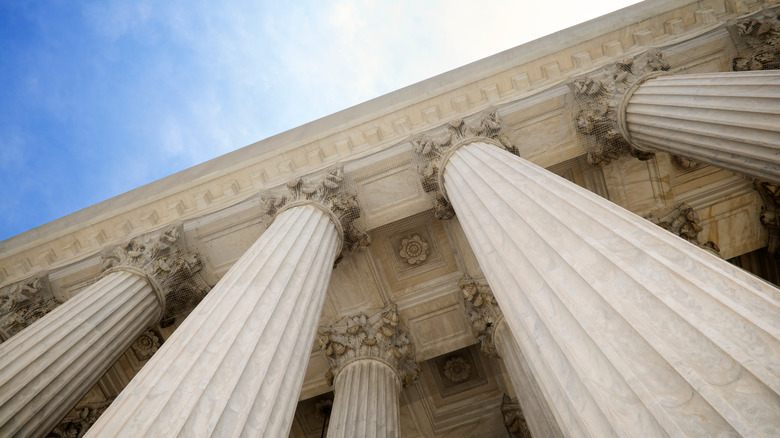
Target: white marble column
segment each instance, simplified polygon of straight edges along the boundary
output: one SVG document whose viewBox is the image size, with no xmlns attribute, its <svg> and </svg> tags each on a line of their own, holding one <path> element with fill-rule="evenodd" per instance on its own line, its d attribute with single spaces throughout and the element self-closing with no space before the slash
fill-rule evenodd
<svg viewBox="0 0 780 438">
<path fill-rule="evenodd" d="M 414 360 L 413 347 L 406 332 L 399 325 L 399 317 L 393 305 L 370 316 L 363 314 L 348 317 L 320 332 L 320 341 L 329 364 L 328 379 L 333 380 L 335 397 L 328 428 L 328 438 L 365 437 L 400 437 L 400 416 L 399 409 L 401 388 L 413 382 L 419 373 L 419 367 Z"/>
<path fill-rule="evenodd" d="M 36 437 L 45 435 L 58 423 L 142 333 L 161 317 L 163 309 L 162 296 L 154 289 L 144 273 L 132 269 L 111 272 L 10 339 L 0 345 L 0 436 Z"/>
<path fill-rule="evenodd" d="M 327 434 L 328 438 L 342 438 L 359 437 L 372 438 L 400 436 L 400 423 L 399 402 L 401 383 L 396 373 L 386 362 L 367 358 L 349 363 L 336 376 L 334 384 L 335 397 Z"/>
<path fill-rule="evenodd" d="M 563 422 L 561 429 L 567 436 L 772 436 L 780 427 L 780 291 L 771 285 L 582 188 L 502 149 L 505 145 L 490 139 L 471 138 L 454 145 L 438 145 L 440 160 L 439 186 L 444 188 L 515 338 L 536 378 Z"/>
<path fill-rule="evenodd" d="M 291 424 L 334 262 L 340 251 L 344 217 L 337 217 L 332 211 L 348 212 L 354 220 L 357 207 L 354 198 L 342 197 L 336 193 L 341 177 L 340 171 L 326 174 L 316 185 L 296 180 L 288 184 L 289 193 L 265 198 L 266 213 L 276 216 L 269 227 L 225 275 L 125 389 L 89 431 L 87 436 L 124 437 L 286 436 Z"/>
<path fill-rule="evenodd" d="M 663 75 L 646 79 L 640 78 L 624 95 L 617 109 L 618 123 L 624 136 L 632 146 L 647 152 L 662 151 L 780 184 L 780 70 Z"/>
</svg>

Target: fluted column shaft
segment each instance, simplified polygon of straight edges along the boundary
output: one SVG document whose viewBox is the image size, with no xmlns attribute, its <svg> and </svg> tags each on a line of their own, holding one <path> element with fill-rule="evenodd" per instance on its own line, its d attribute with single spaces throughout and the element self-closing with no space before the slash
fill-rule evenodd
<svg viewBox="0 0 780 438">
<path fill-rule="evenodd" d="M 0 346 L 0 436 L 36 437 L 46 435 L 75 405 L 142 333 L 162 316 L 162 301 L 144 274 L 125 271 L 115 271 L 108 274 Z"/>
<path fill-rule="evenodd" d="M 451 154 L 444 167 L 443 184 L 514 337 L 559 420 L 562 432 L 568 436 L 770 436 L 780 429 L 780 290 L 596 195 L 486 142 L 465 143 Z"/>
<path fill-rule="evenodd" d="M 287 436 L 290 427 L 335 258 L 339 250 L 341 237 L 329 212 L 313 204 L 292 207 L 279 213 L 271 225 L 215 286 L 88 432 L 88 436 L 126 437 Z"/>
<path fill-rule="evenodd" d="M 554 412 L 545 393 L 541 388 L 535 378 L 538 373 L 533 372 L 513 336 L 506 322 L 505 318 L 501 318 L 497 324 L 493 335 L 496 349 L 503 360 L 523 412 L 527 424 L 534 438 L 548 438 L 564 436 L 559 426 Z"/>
<path fill-rule="evenodd" d="M 399 378 L 390 366 L 382 361 L 369 358 L 363 358 L 348 364 L 340 370 L 335 379 L 334 386 L 335 397 L 327 434 L 328 438 L 373 437 L 400 437 L 400 423 L 399 402 L 401 383 Z"/>
<path fill-rule="evenodd" d="M 665 75 L 649 79 L 630 89 L 618 108 L 618 115 L 623 134 L 633 146 L 646 151 L 665 151 L 701 162 L 780 184 L 780 70 L 732 72 L 677 75 Z"/>
</svg>

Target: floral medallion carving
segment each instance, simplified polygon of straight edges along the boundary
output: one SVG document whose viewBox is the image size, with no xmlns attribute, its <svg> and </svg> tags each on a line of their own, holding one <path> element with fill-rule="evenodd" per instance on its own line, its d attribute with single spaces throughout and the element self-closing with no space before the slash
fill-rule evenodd
<svg viewBox="0 0 780 438">
<path fill-rule="evenodd" d="M 11 285 L 0 290 L 0 342 L 7 340 L 42 317 L 62 303 L 52 296 L 48 280 L 48 276 L 44 274 Z"/>
<path fill-rule="evenodd" d="M 415 362 L 413 348 L 407 332 L 399 328 L 399 318 L 395 307 L 391 306 L 369 317 L 363 313 L 346 318 L 340 322 L 320 331 L 319 336 L 321 346 L 325 353 L 329 366 L 329 370 L 325 376 L 331 386 L 335 377 L 346 364 L 361 358 L 376 358 L 390 365 L 399 377 L 404 387 L 410 384 L 419 376 L 419 365 Z"/>
<path fill-rule="evenodd" d="M 138 337 L 131 347 L 135 353 L 139 360 L 148 360 L 158 350 L 161 345 L 160 337 L 157 333 L 151 330 L 148 330 Z"/>
<path fill-rule="evenodd" d="M 125 267 L 135 268 L 144 272 L 156 281 L 166 299 L 166 307 L 163 320 L 172 323 L 173 318 L 183 314 L 195 307 L 211 288 L 200 275 L 203 266 L 198 254 L 187 250 L 181 237 L 181 226 L 173 226 L 163 230 L 159 235 L 142 238 L 135 238 L 109 250 L 103 254 L 102 271 Z"/>
<path fill-rule="evenodd" d="M 399 250 L 399 254 L 402 260 L 403 260 L 410 265 L 414 265 L 419 264 L 425 261 L 430 251 L 428 242 L 427 242 L 417 234 L 409 236 L 401 241 L 401 246 Z"/>
<path fill-rule="evenodd" d="M 596 72 L 572 81 L 570 87 L 576 99 L 582 104 L 582 108 L 575 114 L 575 124 L 578 132 L 586 136 L 588 143 L 588 163 L 595 166 L 602 166 L 610 163 L 626 153 L 630 154 L 641 160 L 649 160 L 654 154 L 641 151 L 631 146 L 620 131 L 618 123 L 618 106 L 621 98 L 635 82 L 650 73 L 669 70 L 670 66 L 663 58 L 662 54 L 655 50 L 650 50 L 640 55 L 613 63 Z"/>
<path fill-rule="evenodd" d="M 368 247 L 371 243 L 371 237 L 364 231 L 359 228 L 355 222 L 361 215 L 356 195 L 347 193 L 344 187 L 343 165 L 327 170 L 324 174 L 307 179 L 300 178 L 289 181 L 286 185 L 286 190 L 271 192 L 267 192 L 262 195 L 262 213 L 268 217 L 272 218 L 290 204 L 307 201 L 316 203 L 330 210 L 339 221 L 343 232 L 343 238 L 342 255 L 337 259 L 337 263 L 346 252 L 358 252 Z"/>
<path fill-rule="evenodd" d="M 475 338 L 479 340 L 481 346 L 481 350 L 487 355 L 493 357 L 500 357 L 495 345 L 494 338 L 495 327 L 502 317 L 501 311 L 489 285 L 475 281 L 469 278 L 463 278 L 457 283 L 461 289 L 465 303 L 466 309 L 466 316 L 469 321 L 472 332 Z"/>
<path fill-rule="evenodd" d="M 419 134 L 409 138 L 414 150 L 424 161 L 426 165 L 418 170 L 423 188 L 427 192 L 435 192 L 435 199 L 434 212 L 436 217 L 443 220 L 452 219 L 455 213 L 446 197 L 443 188 L 439 187 L 440 172 L 442 171 L 443 160 L 452 147 L 464 140 L 471 138 L 485 138 L 490 139 L 492 143 L 516 155 L 519 153 L 517 148 L 511 144 L 504 134 L 504 124 L 496 108 L 491 107 L 480 114 L 475 121 L 468 123 L 463 119 L 454 120 L 444 126 L 446 133 L 436 136 L 425 134 Z"/>
<path fill-rule="evenodd" d="M 459 356 L 448 359 L 444 366 L 444 375 L 452 382 L 460 382 L 469 378 L 471 370 L 471 367 L 466 360 Z"/>
</svg>

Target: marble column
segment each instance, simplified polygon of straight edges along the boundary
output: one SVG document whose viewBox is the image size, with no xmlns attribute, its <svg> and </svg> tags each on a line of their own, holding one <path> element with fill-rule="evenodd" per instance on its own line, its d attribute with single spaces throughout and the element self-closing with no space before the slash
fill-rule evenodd
<svg viewBox="0 0 780 438">
<path fill-rule="evenodd" d="M 501 359 L 523 414 L 514 418 L 515 424 L 521 420 L 526 423 L 531 435 L 535 438 L 563 437 L 554 412 L 545 393 L 540 387 L 533 372 L 514 338 L 489 287 L 486 283 L 466 278 L 458 282 L 464 296 L 467 317 L 474 335 L 480 341 L 481 349 L 486 355 Z"/>
<path fill-rule="evenodd" d="M 75 405 L 108 369 L 130 346 L 144 330 L 160 319 L 163 308 L 162 296 L 152 285 L 143 272 L 129 269 L 111 272 L 10 339 L 0 345 L 0 436 L 39 437 L 48 433 Z"/>
<path fill-rule="evenodd" d="M 294 180 L 289 183 L 285 193 L 266 195 L 264 199 L 264 212 L 275 218 L 269 227 L 224 276 L 125 389 L 89 431 L 87 436 L 120 437 L 154 436 L 159 437 L 182 436 L 287 436 L 291 424 L 334 262 L 340 252 L 344 227 L 358 216 L 355 198 L 342 195 L 338 189 L 343 178 L 341 170 L 337 169 L 311 181 Z"/>
<path fill-rule="evenodd" d="M 328 438 L 355 437 L 400 437 L 399 397 L 401 388 L 414 381 L 419 373 L 419 368 L 414 359 L 413 349 L 406 332 L 400 329 L 398 316 L 395 307 L 390 307 L 370 316 L 363 314 L 350 317 L 320 332 L 320 340 L 329 363 L 328 379 L 333 381 L 335 397 L 328 428 Z"/>
<path fill-rule="evenodd" d="M 506 151 L 504 143 L 488 137 L 462 137 L 438 143 L 418 152 L 435 162 L 437 184 L 453 207 L 513 335 L 541 387 L 560 418 L 561 431 L 567 436 L 772 436 L 780 427 L 780 290 L 767 283 L 594 194 Z"/>
<path fill-rule="evenodd" d="M 664 151 L 708 164 L 776 183 L 780 183 L 780 70 L 752 71 L 691 74 L 652 74 L 638 79 L 624 94 L 617 108 L 618 124 L 623 135 L 633 147 L 646 152 Z"/>
</svg>

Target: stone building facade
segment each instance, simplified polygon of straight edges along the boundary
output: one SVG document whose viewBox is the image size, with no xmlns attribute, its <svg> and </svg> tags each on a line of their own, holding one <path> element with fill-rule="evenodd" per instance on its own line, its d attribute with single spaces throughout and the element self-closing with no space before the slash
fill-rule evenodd
<svg viewBox="0 0 780 438">
<path fill-rule="evenodd" d="M 672 0 L 644 2 L 411 86 L 256 143 L 27 232 L 0 243 L 0 436 L 320 436 L 325 428 L 329 436 L 481 437 L 486 436 L 770 436 L 780 430 L 780 295 L 777 266 L 780 183 L 780 26 L 775 2 L 739 0 Z"/>
</svg>

